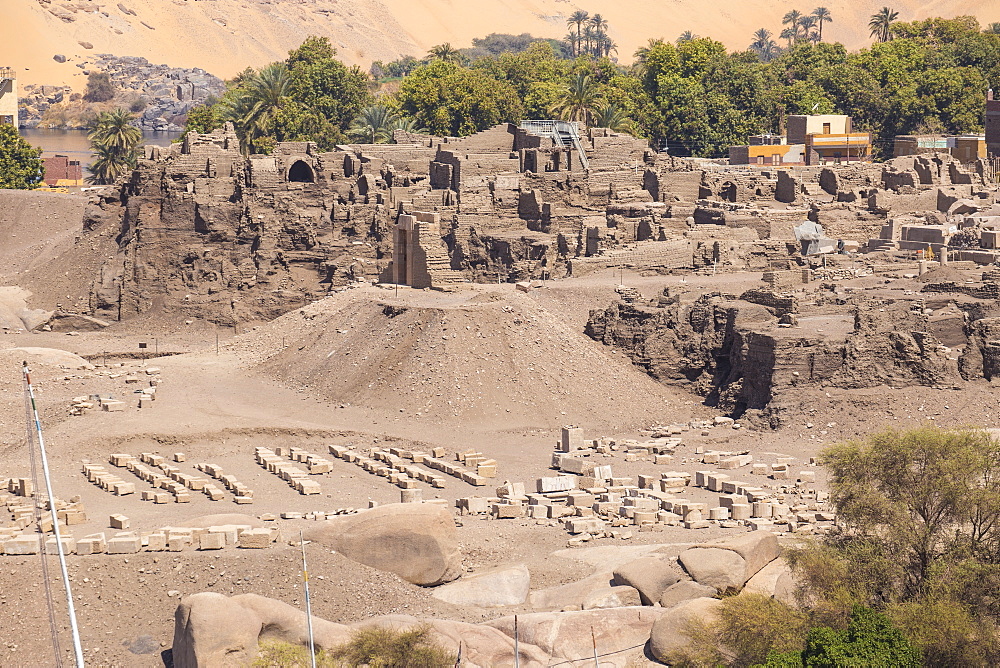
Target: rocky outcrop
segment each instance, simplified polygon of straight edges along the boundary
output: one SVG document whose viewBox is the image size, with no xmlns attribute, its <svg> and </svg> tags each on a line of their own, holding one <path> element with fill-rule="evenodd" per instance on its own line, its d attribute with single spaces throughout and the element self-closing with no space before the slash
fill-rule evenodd
<svg viewBox="0 0 1000 668">
<path fill-rule="evenodd" d="M 827 312 L 817 312 L 815 318 L 825 320 L 823 329 L 794 325 L 814 315 L 808 307 L 799 307 L 793 299 L 758 289 L 742 296 L 757 303 L 718 293 L 698 296 L 691 301 L 666 289 L 659 298 L 643 303 L 615 302 L 606 309 L 592 311 L 585 332 L 591 337 L 624 352 L 639 366 L 661 382 L 684 385 L 706 397 L 706 403 L 727 410 L 737 417 L 749 410 L 767 412 L 772 423 L 777 424 L 781 417 L 770 410 L 773 399 L 798 387 L 825 384 L 845 388 L 859 388 L 887 384 L 895 387 L 952 385 L 960 380 L 958 365 L 937 337 L 920 301 L 853 298 L 845 304 L 850 315 L 829 316 Z M 967 353 L 968 362 L 962 374 L 969 377 L 978 364 L 988 366 L 985 360 L 973 359 L 976 351 Z"/>
<path fill-rule="evenodd" d="M 306 533 L 306 538 L 339 552 L 348 558 L 377 569 L 394 573 L 411 583 L 423 586 L 434 586 L 455 580 L 461 574 L 461 557 L 454 520 L 448 510 L 435 504 L 407 504 L 387 504 L 358 514 L 327 520 L 323 525 Z"/>
<path fill-rule="evenodd" d="M 457 581 L 437 587 L 432 594 L 435 598 L 455 605 L 481 607 L 497 607 L 522 604 L 527 597 L 530 586 L 530 574 L 526 565 L 520 564 L 515 566 L 496 569 L 464 577 Z"/>
<path fill-rule="evenodd" d="M 116 90 L 116 101 L 138 113 L 137 125 L 144 130 L 167 131 L 182 131 L 187 111 L 204 102 L 211 96 L 220 96 L 225 90 L 225 84 L 221 79 L 199 68 L 179 68 L 149 63 L 145 58 L 129 56 L 121 57 L 108 54 L 98 54 L 95 62 L 89 64 L 85 72 L 98 71 L 107 73 Z M 81 113 L 84 109 L 80 91 L 75 92 L 68 86 L 52 86 L 28 84 L 21 89 L 19 122 L 21 127 L 33 128 L 43 124 L 50 126 L 57 119 L 47 117 L 46 113 L 54 106 L 68 102 L 79 103 Z M 71 119 L 72 113 L 60 114 L 60 120 Z M 84 122 L 88 115 L 82 113 L 75 115 Z M 59 127 L 70 127 L 64 124 Z"/>
<path fill-rule="evenodd" d="M 659 617 L 652 627 L 649 640 L 649 648 L 652 655 L 661 662 L 671 664 L 676 661 L 676 654 L 687 647 L 691 641 L 691 633 L 706 625 L 710 625 L 715 621 L 718 608 L 724 603 L 720 600 L 713 598 L 696 598 L 678 604 L 667 613 Z"/>
</svg>

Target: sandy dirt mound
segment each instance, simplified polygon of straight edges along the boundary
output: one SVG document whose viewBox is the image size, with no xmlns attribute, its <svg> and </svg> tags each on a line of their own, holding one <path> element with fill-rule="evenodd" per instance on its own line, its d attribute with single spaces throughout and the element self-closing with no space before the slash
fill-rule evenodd
<svg viewBox="0 0 1000 668">
<path fill-rule="evenodd" d="M 367 68 L 374 59 L 390 60 L 402 54 L 424 56 L 429 47 L 447 41 L 461 48 L 471 45 L 471 39 L 495 32 L 520 34 L 525 31 L 541 37 L 562 38 L 567 32 L 567 17 L 579 9 L 601 14 L 610 22 L 610 36 L 618 45 L 618 59 L 631 62 L 633 52 L 650 38 L 673 39 L 686 30 L 724 42 L 731 49 L 745 49 L 758 26 L 780 33 L 782 16 L 790 9 L 803 8 L 790 1 L 751 0 L 722 2 L 708 12 L 698 0 L 678 0 L 668 3 L 598 0 L 580 3 L 557 0 L 504 0 L 453 2 L 446 0 L 378 0 L 287 2 L 227 0 L 164 3 L 159 0 L 136 0 L 101 5 L 100 11 L 86 10 L 84 3 L 56 2 L 42 4 L 35 0 L 8 0 L 0 27 L 0 65 L 20 67 L 23 83 L 68 84 L 81 89 L 87 79 L 77 64 L 93 63 L 97 53 L 145 57 L 153 62 L 179 67 L 200 67 L 220 77 L 231 77 L 248 65 L 257 66 L 282 58 L 308 34 L 328 35 L 344 61 Z M 824 37 L 856 48 L 870 44 L 867 22 L 880 5 L 872 1 L 832 0 L 826 4 L 835 20 L 824 28 Z M 893 6 L 905 21 L 936 16 L 976 15 L 983 25 L 1000 20 L 1000 4 L 978 0 L 898 0 Z M 57 53 L 68 57 L 64 64 L 52 60 Z"/>
<path fill-rule="evenodd" d="M 637 422 L 663 420 L 669 404 L 676 404 L 679 393 L 650 379 L 612 351 L 571 329 L 527 295 L 504 289 L 469 289 L 456 294 L 425 293 L 408 289 L 397 296 L 376 288 L 355 289 L 292 312 L 261 328 L 242 343 L 244 349 L 269 358 L 258 363 L 260 371 L 293 385 L 302 386 L 330 400 L 394 412 L 443 417 L 473 417 L 480 422 L 555 424 L 611 413 L 619 419 Z"/>
<path fill-rule="evenodd" d="M 18 326 L 14 318 L 25 307 L 50 311 L 61 308 L 67 311 L 88 312 L 91 288 L 103 262 L 113 257 L 117 248 L 114 226 L 107 225 L 85 233 L 83 226 L 88 197 L 80 195 L 0 189 L 0 286 L 18 286 L 28 292 L 0 294 L 0 325 Z M 33 326 L 41 322 L 30 316 L 25 322 Z M 27 304 L 19 304 L 19 299 Z"/>
</svg>

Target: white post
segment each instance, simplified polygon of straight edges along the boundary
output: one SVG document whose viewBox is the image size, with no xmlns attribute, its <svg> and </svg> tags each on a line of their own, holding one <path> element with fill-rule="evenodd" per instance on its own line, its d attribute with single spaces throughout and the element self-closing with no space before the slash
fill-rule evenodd
<svg viewBox="0 0 1000 668">
<path fill-rule="evenodd" d="M 310 598 L 308 573 L 303 535 L 301 528 L 300 530 L 300 541 L 305 602 L 306 610 L 311 664 L 312 668 L 316 668 L 315 650 Z"/>
<path fill-rule="evenodd" d="M 63 582 L 65 588 L 76 663 L 78 668 L 85 666 L 79 631 L 68 573 L 55 502 L 55 496 L 53 492 L 42 430 L 29 371 L 26 360 L 22 366 L 23 374 L 30 400 L 33 417 L 37 434 L 44 479 L 50 507 L 57 551 Z"/>
</svg>

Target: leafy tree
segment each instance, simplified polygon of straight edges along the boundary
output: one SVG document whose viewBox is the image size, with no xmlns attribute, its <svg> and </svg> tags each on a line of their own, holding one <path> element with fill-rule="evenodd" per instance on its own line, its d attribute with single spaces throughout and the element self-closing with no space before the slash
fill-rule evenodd
<svg viewBox="0 0 1000 668">
<path fill-rule="evenodd" d="M 912 645 L 887 617 L 868 608 L 855 606 L 846 631 L 836 631 L 827 627 L 818 627 L 810 630 L 802 656 L 803 666 L 862 666 L 892 668 L 920 668 L 922 664 L 920 651 Z"/>
<path fill-rule="evenodd" d="M 335 58 L 336 52 L 331 45 L 328 38 L 311 36 L 307 38 L 299 48 L 290 52 L 286 64 L 288 71 L 288 84 L 287 95 L 303 108 L 305 115 L 313 117 L 305 126 L 334 128 L 336 133 L 347 128 L 350 123 L 372 100 L 368 76 L 357 67 L 348 67 Z M 309 132 L 302 128 L 289 128 L 286 135 L 319 142 L 322 148 L 332 147 L 331 138 L 321 133 Z"/>
<path fill-rule="evenodd" d="M 44 168 L 40 157 L 43 149 L 33 147 L 21 137 L 16 126 L 8 124 L 0 124 L 0 189 L 31 189 L 41 183 L 44 175 Z"/>
<path fill-rule="evenodd" d="M 283 62 L 276 62 L 265 67 L 243 83 L 229 99 L 223 102 L 225 119 L 233 121 L 243 149 L 248 153 L 259 152 L 261 148 L 257 143 L 257 138 L 268 137 L 280 139 L 275 135 L 282 134 L 276 121 L 284 101 L 291 93 L 291 84 L 287 65 Z"/>
<path fill-rule="evenodd" d="M 92 71 L 88 76 L 86 87 L 84 94 L 85 101 L 97 103 L 113 100 L 117 91 L 107 72 Z"/>
<path fill-rule="evenodd" d="M 207 133 L 222 126 L 224 119 L 218 104 L 207 104 L 194 107 L 188 112 L 185 127 L 185 131 L 194 131 L 200 133 Z"/>
<path fill-rule="evenodd" d="M 464 136 L 486 129 L 504 121 L 516 122 L 523 118 L 523 107 L 513 87 L 506 82 L 496 80 L 481 69 L 467 68 L 439 60 L 418 69 L 401 83 L 398 98 L 401 110 L 411 116 L 431 133 L 439 135 Z"/>
<path fill-rule="evenodd" d="M 903 569 L 903 579 L 895 584 L 900 595 L 911 597 L 920 592 L 933 573 L 936 565 L 956 550 L 995 558 L 1000 534 L 1000 444 L 985 432 L 926 427 L 905 432 L 888 430 L 871 436 L 864 441 L 854 441 L 833 446 L 824 451 L 823 459 L 831 472 L 832 499 L 849 540 L 868 541 L 881 545 Z"/>
<path fill-rule="evenodd" d="M 869 22 L 870 35 L 874 38 L 881 42 L 886 42 L 892 39 L 892 28 L 893 22 L 898 18 L 898 12 L 894 11 L 887 7 L 884 7 L 872 16 Z"/>
</svg>

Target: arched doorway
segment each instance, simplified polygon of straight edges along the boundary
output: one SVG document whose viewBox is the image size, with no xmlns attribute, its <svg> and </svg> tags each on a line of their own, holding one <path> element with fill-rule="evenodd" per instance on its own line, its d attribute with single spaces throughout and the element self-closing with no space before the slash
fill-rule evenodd
<svg viewBox="0 0 1000 668">
<path fill-rule="evenodd" d="M 298 160 L 293 163 L 288 172 L 288 182 L 300 182 L 313 183 L 315 179 L 312 168 L 305 162 L 301 160 Z"/>
</svg>

